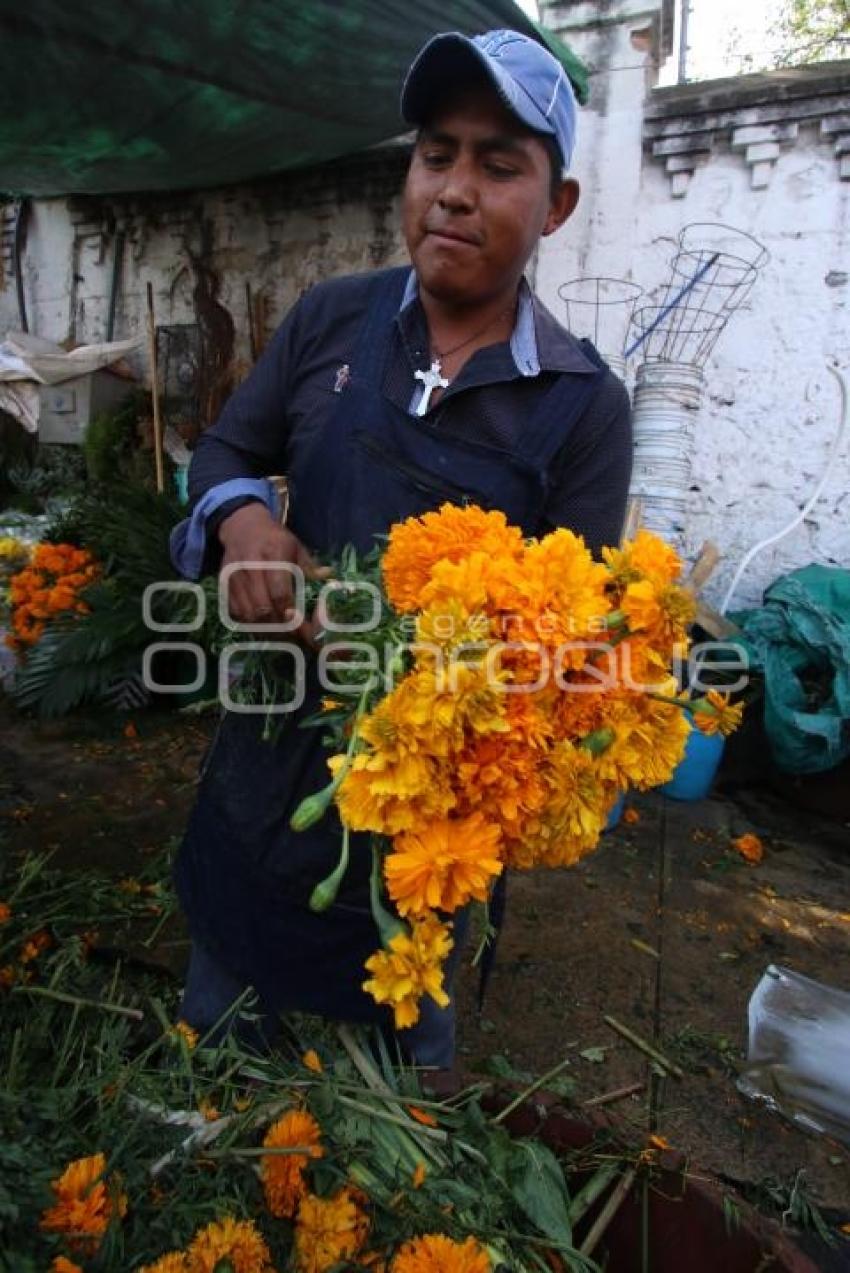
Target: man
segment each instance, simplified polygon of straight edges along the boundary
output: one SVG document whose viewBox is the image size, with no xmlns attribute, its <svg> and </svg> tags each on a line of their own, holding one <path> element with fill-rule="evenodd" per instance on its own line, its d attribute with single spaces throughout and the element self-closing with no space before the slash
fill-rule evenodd
<svg viewBox="0 0 850 1273">
<path fill-rule="evenodd" d="M 619 539 L 631 464 L 628 401 L 623 387 L 588 344 L 577 342 L 533 297 L 522 275 L 537 242 L 562 226 L 577 205 L 578 184 L 568 177 L 577 107 L 563 68 L 541 45 L 515 32 L 499 31 L 472 39 L 450 32 L 427 43 L 407 73 L 401 112 L 419 130 L 404 191 L 403 228 L 413 267 L 333 280 L 313 288 L 291 311 L 252 373 L 198 443 L 189 475 L 194 513 L 175 538 L 174 561 L 189 576 L 215 564 L 269 563 L 269 569 L 236 569 L 229 582 L 231 610 L 242 622 L 279 623 L 292 617 L 291 574 L 273 567 L 283 561 L 310 568 L 311 554 L 334 555 L 348 542 L 366 551 L 394 522 L 454 500 L 500 508 L 530 536 L 563 524 L 583 534 L 592 550 Z M 195 942 L 182 1012 L 192 1026 L 209 1028 L 246 985 L 254 985 L 268 1019 L 290 1008 L 319 1012 L 333 1018 L 386 1024 L 386 1013 L 362 992 L 363 964 L 377 943 L 368 903 L 369 837 L 352 836 L 351 866 L 337 904 L 319 916 L 306 907 L 311 890 L 337 863 L 340 828 L 334 813 L 301 834 L 289 830 L 289 818 L 301 799 L 328 782 L 320 731 L 298 729 L 299 720 L 314 711 L 321 692 L 314 676 L 308 676 L 306 704 L 287 718 L 277 742 L 262 741 L 256 717 L 226 714 L 205 764 L 199 796 L 177 863 L 177 884 Z M 422 1020 L 400 1040 L 419 1064 L 448 1067 L 454 1054 L 454 1016 L 424 1000 Z M 286 473 L 292 497 L 286 529 L 276 521 L 268 473 Z M 317 633 L 307 619 L 299 632 L 308 647 Z"/>
</svg>

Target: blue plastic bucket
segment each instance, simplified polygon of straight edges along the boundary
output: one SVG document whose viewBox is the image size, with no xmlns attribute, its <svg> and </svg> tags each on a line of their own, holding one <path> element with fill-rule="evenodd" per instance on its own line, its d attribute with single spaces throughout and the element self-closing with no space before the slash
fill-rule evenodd
<svg viewBox="0 0 850 1273">
<path fill-rule="evenodd" d="M 624 810 L 625 802 L 625 792 L 617 800 L 610 810 L 606 823 L 603 829 L 603 834 L 614 829 L 619 824 Z"/>
<path fill-rule="evenodd" d="M 711 790 L 725 746 L 725 738 L 720 732 L 708 736 L 692 725 L 683 758 L 669 781 L 660 787 L 661 792 L 673 799 L 684 801 L 696 801 L 705 798 Z"/>
</svg>

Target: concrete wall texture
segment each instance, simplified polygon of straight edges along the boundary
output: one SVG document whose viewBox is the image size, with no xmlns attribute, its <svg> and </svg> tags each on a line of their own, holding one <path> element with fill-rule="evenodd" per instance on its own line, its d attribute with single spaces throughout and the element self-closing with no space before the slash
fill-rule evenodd
<svg viewBox="0 0 850 1273">
<path fill-rule="evenodd" d="M 705 368 L 706 386 L 696 428 L 686 547 L 693 556 L 706 538 L 715 541 L 724 557 L 706 592 L 716 603 L 747 548 L 793 519 L 822 475 L 838 425 L 838 393 L 825 363 L 850 366 L 850 64 L 654 90 L 660 58 L 669 45 L 669 5 L 660 0 L 541 4 L 545 22 L 566 38 L 591 67 L 591 101 L 582 114 L 576 172 L 584 190 L 578 211 L 565 228 L 542 243 L 533 265 L 533 284 L 562 321 L 568 314 L 557 289 L 571 279 L 594 275 L 633 280 L 659 300 L 681 228 L 692 222 L 722 222 L 755 236 L 771 254 L 744 308 L 731 318 Z M 152 281 L 159 324 L 198 322 L 199 295 L 232 318 L 237 376 L 250 367 L 246 282 L 252 287 L 256 320 L 268 336 L 290 305 L 310 283 L 338 274 L 401 263 L 406 259 L 398 228 L 398 199 L 405 163 L 405 147 L 391 145 L 328 167 L 228 190 L 185 195 L 36 201 L 31 211 L 23 274 L 31 330 L 49 339 L 91 341 L 105 337 L 116 230 L 124 230 L 126 243 L 116 315 L 115 338 L 145 333 L 145 283 Z M 850 437 L 833 463 L 824 493 L 801 527 L 752 562 L 734 604 L 757 604 L 765 587 L 781 573 L 812 561 L 850 567 Z M 18 326 L 15 283 L 10 264 L 13 209 L 7 205 L 0 226 L 0 333 Z M 617 356 L 627 333 L 612 307 L 597 334 L 604 354 Z M 569 312 L 576 334 L 594 334 L 590 311 Z"/>
</svg>

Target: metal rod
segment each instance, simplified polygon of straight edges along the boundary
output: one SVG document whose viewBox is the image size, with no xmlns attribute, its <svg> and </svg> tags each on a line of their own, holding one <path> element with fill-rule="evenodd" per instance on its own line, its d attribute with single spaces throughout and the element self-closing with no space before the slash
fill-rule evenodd
<svg viewBox="0 0 850 1273">
<path fill-rule="evenodd" d="M 685 296 L 689 294 L 716 261 L 720 254 L 716 252 L 688 283 L 683 286 L 673 299 L 663 308 L 661 313 L 627 350 L 625 356 L 630 357 L 659 325 L 665 318 L 680 302 Z"/>
<path fill-rule="evenodd" d="M 690 0 L 681 0 L 680 15 L 680 24 L 677 81 L 680 84 L 687 82 L 687 65 L 688 43 L 690 11 Z"/>
</svg>

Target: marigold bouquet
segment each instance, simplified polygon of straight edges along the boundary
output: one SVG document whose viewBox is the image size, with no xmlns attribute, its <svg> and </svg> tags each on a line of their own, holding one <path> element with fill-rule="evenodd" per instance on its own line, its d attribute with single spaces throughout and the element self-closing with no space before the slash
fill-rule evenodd
<svg viewBox="0 0 850 1273">
<path fill-rule="evenodd" d="M 373 833 L 372 906 L 383 947 L 367 961 L 366 990 L 393 1010 L 397 1029 L 416 1023 L 423 993 L 446 1005 L 442 966 L 452 946 L 451 915 L 471 902 L 486 904 L 496 879 L 506 868 L 570 867 L 596 847 L 613 805 L 628 787 L 644 790 L 666 782 L 682 758 L 692 718 L 698 727 L 733 729 L 738 719 L 722 695 L 693 701 L 680 698 L 670 664 L 687 649 L 687 630 L 696 612 L 692 595 L 678 582 L 682 564 L 670 546 L 646 531 L 595 561 L 581 538 L 564 528 L 530 541 L 499 512 L 445 504 L 440 510 L 393 526 L 380 564 L 384 598 L 384 630 L 399 639 L 382 683 L 351 676 L 349 706 L 335 698 L 325 704 L 339 749 L 329 762 L 333 779 L 324 791 L 304 801 L 292 820 L 295 830 L 311 825 L 335 799 L 344 829 L 339 866 L 314 890 L 314 909 L 331 905 L 347 866 L 350 831 Z M 384 907 L 387 894 L 397 914 Z"/>
<path fill-rule="evenodd" d="M 80 598 L 80 593 L 98 576 L 98 567 L 89 552 L 65 543 L 41 543 L 36 546 L 27 565 L 10 578 L 8 588 L 11 611 L 12 633 L 5 640 L 17 652 L 23 652 L 39 640 L 48 622 L 61 613 L 86 613 L 86 605 Z"/>
</svg>

